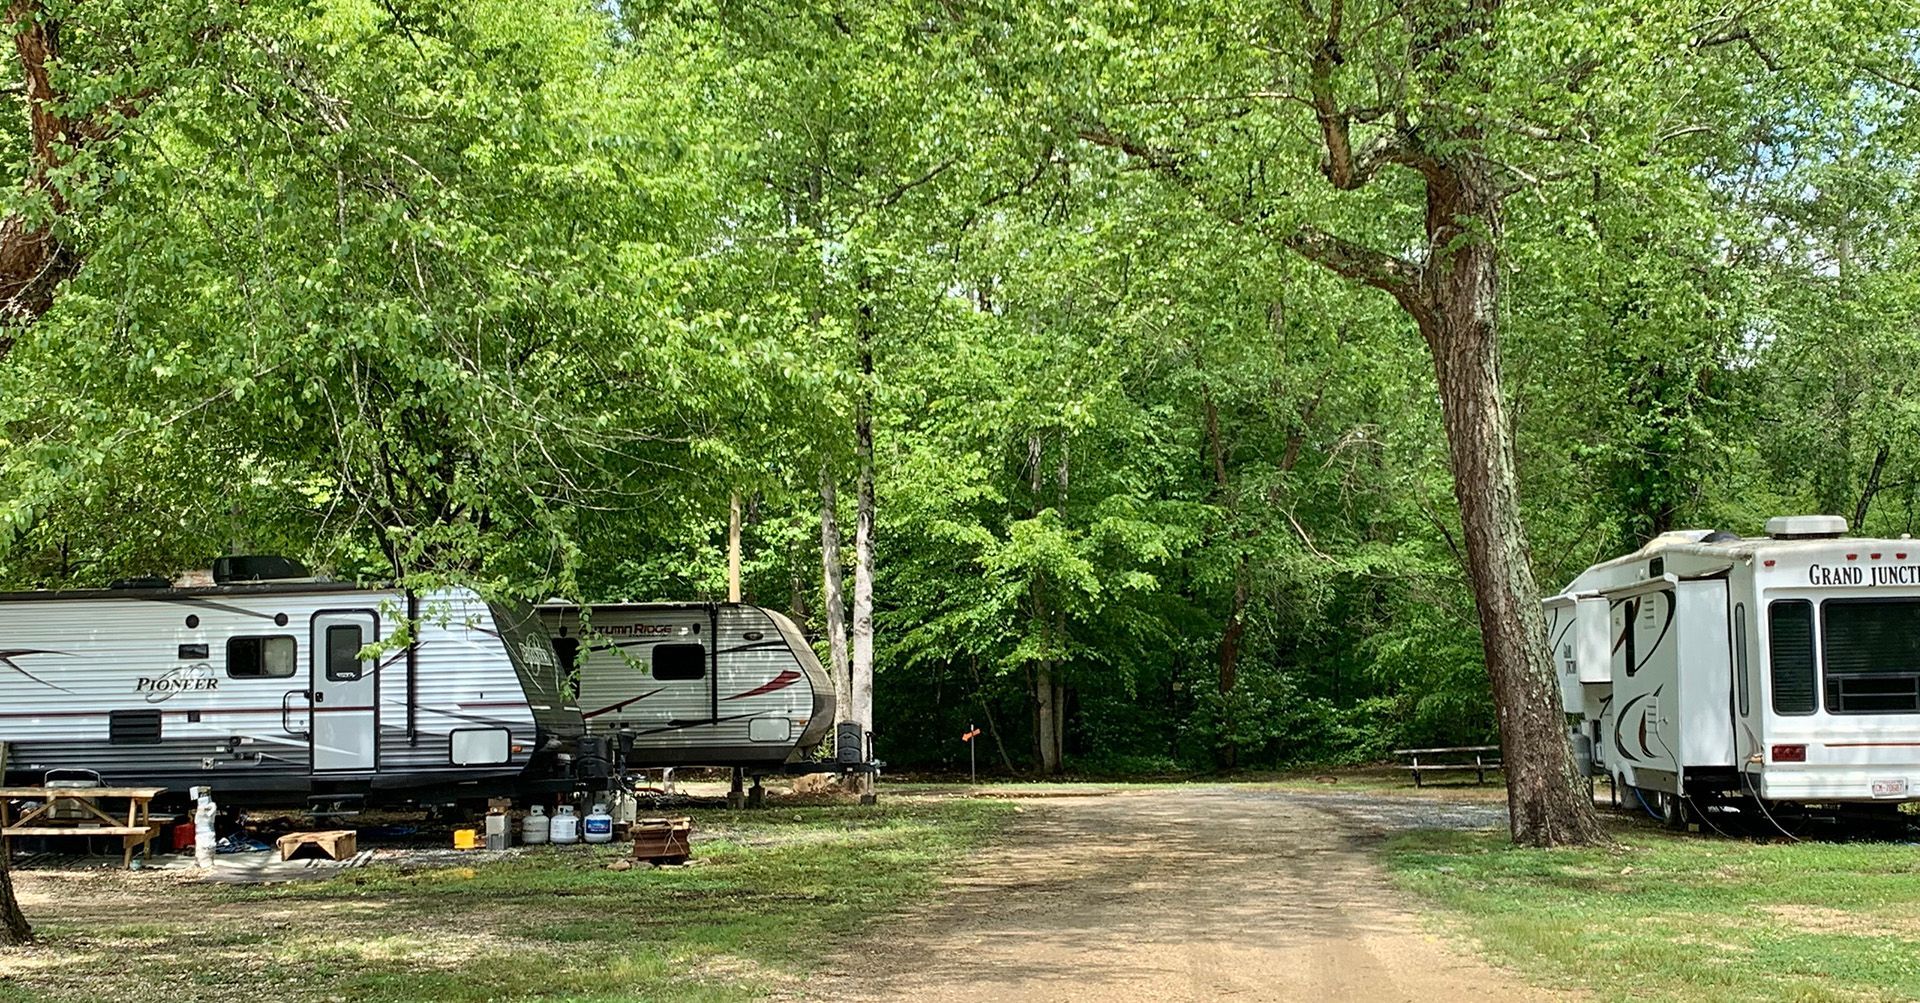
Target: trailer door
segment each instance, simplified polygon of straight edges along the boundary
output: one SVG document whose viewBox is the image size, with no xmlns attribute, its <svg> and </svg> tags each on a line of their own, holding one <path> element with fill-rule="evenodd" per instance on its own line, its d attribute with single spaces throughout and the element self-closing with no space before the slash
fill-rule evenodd
<svg viewBox="0 0 1920 1003">
<path fill-rule="evenodd" d="M 379 615 L 371 610 L 318 612 L 311 622 L 311 713 L 312 759 L 314 772 L 333 771 L 371 772 L 376 766 L 378 728 L 377 709 L 378 686 L 375 662 L 359 658 L 361 650 L 378 639 Z"/>
</svg>

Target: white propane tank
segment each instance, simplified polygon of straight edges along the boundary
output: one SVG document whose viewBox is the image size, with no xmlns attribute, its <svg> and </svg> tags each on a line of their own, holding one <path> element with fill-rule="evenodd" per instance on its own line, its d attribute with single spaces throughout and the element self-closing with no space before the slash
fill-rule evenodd
<svg viewBox="0 0 1920 1003">
<path fill-rule="evenodd" d="M 585 842 L 592 844 L 610 843 L 613 838 L 613 818 L 604 804 L 595 804 L 584 820 Z"/>
<path fill-rule="evenodd" d="M 216 836 L 215 827 L 218 809 L 212 797 L 211 787 L 197 786 L 191 789 L 190 794 L 196 802 L 195 819 L 195 866 L 200 869 L 211 869 L 215 866 Z"/>
<path fill-rule="evenodd" d="M 522 842 L 526 845 L 539 845 L 548 843 L 551 834 L 552 820 L 546 813 L 544 806 L 536 805 L 530 808 L 529 812 L 522 821 Z"/>
<path fill-rule="evenodd" d="M 551 817 L 550 836 L 551 842 L 555 844 L 574 844 L 580 841 L 579 820 L 572 805 L 560 805 L 555 815 Z"/>
</svg>

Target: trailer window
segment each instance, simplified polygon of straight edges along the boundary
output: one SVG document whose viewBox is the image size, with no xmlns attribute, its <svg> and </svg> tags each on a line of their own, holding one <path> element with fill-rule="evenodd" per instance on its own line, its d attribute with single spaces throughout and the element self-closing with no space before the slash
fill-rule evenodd
<svg viewBox="0 0 1920 1003">
<path fill-rule="evenodd" d="M 293 676 L 296 670 L 297 645 L 292 636 L 237 636 L 227 640 L 227 673 L 230 678 L 285 678 Z"/>
<path fill-rule="evenodd" d="M 364 647 L 362 628 L 356 624 L 334 624 L 326 629 L 326 677 L 328 681 L 342 682 L 359 680 L 363 674 L 363 664 L 358 652 Z"/>
<path fill-rule="evenodd" d="M 652 650 L 651 663 L 653 677 L 657 680 L 669 681 L 696 680 L 704 678 L 706 673 L 706 649 L 702 644 L 675 643 L 658 645 Z"/>
<path fill-rule="evenodd" d="M 1741 716 L 1748 716 L 1750 712 L 1749 658 L 1747 648 L 1747 628 L 1744 604 L 1736 604 L 1734 610 L 1734 657 L 1738 711 Z"/>
<path fill-rule="evenodd" d="M 1812 602 L 1805 600 L 1783 600 L 1773 602 L 1769 608 L 1770 655 L 1773 709 L 1775 713 L 1786 715 L 1812 714 L 1817 708 Z"/>
<path fill-rule="evenodd" d="M 1824 657 L 1827 710 L 1833 713 L 1869 714 L 1920 713 L 1920 598 L 1890 599 L 1829 599 L 1822 604 L 1822 653 Z"/>
</svg>

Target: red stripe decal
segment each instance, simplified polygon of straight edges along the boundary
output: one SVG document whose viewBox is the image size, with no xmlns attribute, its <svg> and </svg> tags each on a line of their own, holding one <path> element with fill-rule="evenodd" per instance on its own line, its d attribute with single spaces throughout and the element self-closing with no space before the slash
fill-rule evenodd
<svg viewBox="0 0 1920 1003">
<path fill-rule="evenodd" d="M 801 674 L 793 670 L 784 670 L 772 680 L 754 689 L 748 691 L 723 698 L 725 700 L 735 700 L 760 695 L 789 687 L 801 678 Z"/>
</svg>

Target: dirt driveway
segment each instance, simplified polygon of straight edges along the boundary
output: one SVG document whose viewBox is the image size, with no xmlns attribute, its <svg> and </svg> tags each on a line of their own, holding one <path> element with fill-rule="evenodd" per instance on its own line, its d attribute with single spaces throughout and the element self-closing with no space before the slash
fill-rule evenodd
<svg viewBox="0 0 1920 1003">
<path fill-rule="evenodd" d="M 1505 827 L 1504 806 L 1344 793 L 1295 793 L 1245 788 L 1211 787 L 1027 800 L 1004 840 L 958 877 L 934 906 L 877 925 L 858 962 L 830 971 L 810 988 L 821 1000 L 1156 1001 L 1372 1001 L 1541 1000 L 1561 997 L 1527 985 L 1427 931 L 1368 856 L 1363 844 L 1392 829 L 1419 827 Z"/>
</svg>

